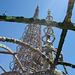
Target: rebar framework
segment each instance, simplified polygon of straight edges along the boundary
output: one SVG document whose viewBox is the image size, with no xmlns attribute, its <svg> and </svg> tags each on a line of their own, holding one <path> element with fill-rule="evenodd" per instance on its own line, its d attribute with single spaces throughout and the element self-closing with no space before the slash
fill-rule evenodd
<svg viewBox="0 0 75 75">
<path fill-rule="evenodd" d="M 31 53 L 23 55 L 21 55 L 17 54 L 17 56 L 21 62 L 23 66 L 23 67 L 27 73 L 28 70 L 28 72 L 32 71 L 36 71 L 38 68 L 38 70 L 42 68 L 41 67 L 39 63 L 40 63 L 40 59 L 39 61 L 40 55 L 35 55 L 37 54 L 33 53 L 32 52 L 28 47 L 24 47 L 20 45 L 19 44 L 16 48 L 16 51 L 19 52 L 31 52 Z M 30 45 L 31 45 L 36 48 L 41 49 L 42 44 L 41 43 L 41 26 L 32 24 L 28 24 L 25 28 L 24 32 L 21 38 L 19 39 L 22 40 L 24 42 L 25 42 Z M 20 71 L 20 66 L 14 58 L 13 57 L 13 62 L 11 62 L 15 64 L 14 65 L 12 69 L 11 66 L 12 68 L 11 64 L 10 67 L 13 71 L 14 70 L 18 71 L 16 70 Z M 35 11 L 35 13 L 33 17 L 33 18 L 37 19 L 38 17 L 39 9 L 39 5 L 38 5 Z"/>
<path fill-rule="evenodd" d="M 21 73 L 23 74 L 24 72 L 24 75 L 36 75 L 34 74 L 39 75 L 37 74 L 42 75 L 47 75 L 47 74 L 50 75 L 48 74 L 54 75 L 66 75 L 61 71 L 57 70 L 56 67 L 56 65 L 60 64 L 63 65 L 63 66 L 65 70 L 66 74 L 67 75 L 68 75 L 68 73 L 66 67 L 64 65 L 69 66 L 73 68 L 75 68 L 75 65 L 73 65 L 69 63 L 63 62 L 63 55 L 61 51 L 64 40 L 62 40 L 66 38 L 63 36 L 66 36 L 65 32 L 66 32 L 64 28 L 63 31 L 61 35 L 61 38 L 59 44 L 58 49 L 56 49 L 52 46 L 52 42 L 53 43 L 55 39 L 55 35 L 53 34 L 54 32 L 51 26 L 49 26 L 49 24 L 48 25 L 48 27 L 44 28 L 44 30 L 45 34 L 42 38 L 42 40 L 44 43 L 43 47 L 42 48 L 41 39 L 41 26 L 34 24 L 33 23 L 34 20 L 40 21 L 40 24 L 44 23 L 44 25 L 46 21 L 46 23 L 51 23 L 50 17 L 52 18 L 52 16 L 50 16 L 50 11 L 48 9 L 48 13 L 47 20 L 48 18 L 47 22 L 45 19 L 39 20 L 38 18 L 39 6 L 37 6 L 35 13 L 33 17 L 34 18 L 30 18 L 25 21 L 29 20 L 31 22 L 29 22 L 30 24 L 26 26 L 23 34 L 21 38 L 19 39 L 23 41 L 16 40 L 16 41 L 12 39 L 8 38 L 0 37 L 0 41 L 7 41 L 12 42 L 13 40 L 15 44 L 16 43 L 23 44 L 17 46 L 16 51 L 18 52 L 14 53 L 10 53 L 10 51 L 8 52 L 1 51 L 1 53 L 11 54 L 15 54 L 13 55 L 17 54 L 18 59 L 21 63 L 23 66 L 23 71 L 20 65 L 16 59 L 14 57 L 13 60 L 10 64 L 10 69 L 13 71 L 11 72 L 6 73 L 8 74 L 11 75 L 9 74 L 13 75 L 13 73 L 16 74 L 21 74 Z M 66 27 L 66 23 L 68 26 L 68 24 L 72 24 L 70 20 L 72 13 L 72 9 L 73 9 L 74 1 L 71 1 L 69 0 L 68 7 L 67 16 L 66 14 L 66 16 L 64 22 L 60 23 L 58 23 L 58 25 L 63 24 L 63 26 L 65 25 Z M 4 22 L 4 17 L 5 18 L 6 18 L 5 20 L 8 21 L 8 19 L 11 23 L 12 19 L 10 19 L 4 15 L 3 14 L 3 18 L 1 15 L 0 18 L 1 16 Z M 22 20 L 20 19 L 21 22 L 23 19 L 23 21 L 26 20 L 22 17 L 21 16 L 20 18 L 22 18 Z M 39 53 L 38 49 L 39 50 L 41 51 L 39 55 L 36 53 Z M 46 37 L 46 41 L 43 40 L 43 38 Z M 53 40 L 51 41 L 50 37 L 53 37 Z M 28 45 L 26 47 L 25 41 Z M 44 55 L 41 53 L 45 52 L 45 55 Z M 19 55 L 22 53 L 27 53 L 25 54 Z M 35 50 L 35 53 L 33 53 L 33 50 Z M 56 60 L 54 56 L 54 54 L 56 56 Z M 53 67 L 55 68 L 53 71 L 52 68 Z M 15 18 L 18 19 L 19 19 L 19 17 L 18 17 Z M 45 31 L 47 28 L 47 32 L 45 32 Z M 53 63 L 50 63 L 50 59 L 51 61 Z M 61 57 L 58 56 L 61 55 Z M 72 8 L 70 8 L 69 7 L 72 7 Z M 12 65 L 13 62 L 13 67 Z M 71 12 L 71 16 L 70 14 Z M 18 20 L 14 20 L 16 21 Z M 32 25 L 31 23 L 32 21 Z M 24 45 L 24 46 L 21 46 L 23 45 Z M 1 47 L 3 47 L 2 45 Z M 41 74 L 40 72 L 41 70 Z M 46 70 L 46 73 L 45 72 Z M 48 70 L 48 73 L 47 72 Z"/>
</svg>

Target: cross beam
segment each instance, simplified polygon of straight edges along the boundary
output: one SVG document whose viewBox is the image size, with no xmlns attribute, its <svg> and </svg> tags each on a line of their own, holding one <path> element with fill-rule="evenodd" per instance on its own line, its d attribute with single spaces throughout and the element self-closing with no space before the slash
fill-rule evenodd
<svg viewBox="0 0 75 75">
<path fill-rule="evenodd" d="M 32 24 L 30 23 L 35 24 L 36 24 L 48 26 L 56 27 L 62 29 L 67 29 L 75 31 L 75 27 L 74 23 L 68 22 L 67 21 L 65 25 L 64 26 L 63 22 L 50 21 L 43 19 L 39 19 L 29 18 L 25 18 L 21 16 L 20 17 L 14 16 L 5 16 L 7 15 L 4 16 L 0 15 L 0 21 L 12 22 L 23 23 L 27 23 Z"/>
</svg>

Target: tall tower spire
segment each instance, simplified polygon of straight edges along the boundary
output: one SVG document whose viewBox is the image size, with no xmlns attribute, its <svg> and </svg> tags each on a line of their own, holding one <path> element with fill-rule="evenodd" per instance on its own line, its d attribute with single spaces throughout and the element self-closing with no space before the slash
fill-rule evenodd
<svg viewBox="0 0 75 75">
<path fill-rule="evenodd" d="M 39 4 L 38 4 L 34 14 L 33 18 L 38 18 L 39 10 Z"/>
<path fill-rule="evenodd" d="M 40 59 L 40 55 L 36 55 L 35 53 L 32 53 L 31 49 L 27 47 L 24 47 L 20 45 L 19 44 L 16 48 L 16 51 L 19 52 L 30 52 L 30 54 L 20 55 L 18 54 L 17 56 L 21 62 L 23 66 L 23 68 L 24 68 L 26 72 L 33 72 L 33 71 L 41 69 L 41 68 L 40 64 L 41 65 L 40 61 L 39 57 Z M 41 44 L 42 46 L 41 41 L 41 26 L 32 24 L 30 24 L 26 26 L 23 34 L 21 38 L 19 39 L 22 40 L 24 42 L 28 43 L 28 44 L 33 46 L 33 47 L 41 49 Z M 16 60 L 14 58 L 13 60 L 12 64 L 13 62 L 13 68 L 10 63 L 10 67 L 11 69 L 16 71 L 16 70 L 20 71 L 21 70 L 20 66 Z M 39 10 L 39 5 L 38 5 L 35 11 L 33 18 L 37 18 L 36 19 L 38 18 Z"/>
</svg>

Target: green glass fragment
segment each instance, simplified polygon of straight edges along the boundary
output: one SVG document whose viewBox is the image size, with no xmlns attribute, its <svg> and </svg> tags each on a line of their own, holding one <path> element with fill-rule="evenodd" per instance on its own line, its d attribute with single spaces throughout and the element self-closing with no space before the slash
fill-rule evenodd
<svg viewBox="0 0 75 75">
<path fill-rule="evenodd" d="M 47 37 L 47 41 L 50 41 L 49 37 L 48 39 Z"/>
<path fill-rule="evenodd" d="M 22 22 L 17 20 L 14 22 L 20 22 L 18 23 Z"/>
<path fill-rule="evenodd" d="M 40 19 L 43 21 L 45 21 L 45 19 Z"/>
<path fill-rule="evenodd" d="M 33 47 L 32 45 L 31 48 Z"/>
<path fill-rule="evenodd" d="M 19 19 L 19 17 L 16 17 L 16 19 Z"/>
<path fill-rule="evenodd" d="M 2 19 L 2 15 L 0 15 L 0 19 Z"/>
<path fill-rule="evenodd" d="M 41 22 L 44 23 L 45 23 L 46 20 L 45 19 L 41 19 Z"/>
<path fill-rule="evenodd" d="M 1 17 L 4 19 L 6 19 L 6 15 L 5 15 Z"/>
<path fill-rule="evenodd" d="M 34 50 L 37 51 L 36 47 Z"/>
<path fill-rule="evenodd" d="M 62 63 L 66 66 L 68 66 L 70 64 L 64 63 Z"/>
<path fill-rule="evenodd" d="M 9 22 L 7 19 L 6 22 Z"/>
<path fill-rule="evenodd" d="M 25 45 L 25 43 L 23 42 L 20 44 Z"/>
<path fill-rule="evenodd" d="M 71 66 L 74 68 L 75 68 L 75 65 Z"/>
<path fill-rule="evenodd" d="M 68 7 L 71 11 L 73 8 L 74 7 L 68 6 Z"/>
<path fill-rule="evenodd" d="M 35 22 L 38 23 L 41 21 L 39 19 L 35 19 Z"/>
<path fill-rule="evenodd" d="M 16 40 L 16 43 L 19 43 L 19 40 Z"/>
<path fill-rule="evenodd" d="M 33 22 L 34 20 L 34 18 L 29 18 L 29 22 Z"/>
<path fill-rule="evenodd" d="M 72 15 L 70 13 L 69 17 L 70 19 Z"/>
<path fill-rule="evenodd" d="M 52 64 L 52 61 L 50 61 L 50 64 Z"/>
<path fill-rule="evenodd" d="M 12 19 L 12 16 L 7 16 L 6 19 L 9 20 L 7 19 Z"/>
<path fill-rule="evenodd" d="M 61 61 L 61 65 L 64 65 L 63 61 L 62 63 Z"/>
<path fill-rule="evenodd" d="M 57 24 L 61 27 L 63 27 L 63 23 L 61 22 L 60 22 Z"/>
<path fill-rule="evenodd" d="M 6 41 L 11 41 L 11 38 L 6 38 Z"/>
<path fill-rule="evenodd" d="M 16 17 L 17 20 L 21 21 L 25 18 L 21 16 L 22 17 Z"/>
<path fill-rule="evenodd" d="M 23 19 L 25 17 L 22 16 L 19 18 Z"/>
</svg>

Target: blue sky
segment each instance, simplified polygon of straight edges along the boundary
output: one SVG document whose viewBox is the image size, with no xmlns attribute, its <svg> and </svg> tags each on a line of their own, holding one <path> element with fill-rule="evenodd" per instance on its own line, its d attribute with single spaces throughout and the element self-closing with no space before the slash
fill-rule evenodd
<svg viewBox="0 0 75 75">
<path fill-rule="evenodd" d="M 2 15 L 6 10 L 7 12 L 7 14 L 5 15 L 12 16 L 22 16 L 26 17 L 30 18 L 28 17 L 33 17 L 35 10 L 38 4 L 39 4 L 39 18 L 42 19 L 44 18 L 44 20 L 47 16 L 47 12 L 49 8 L 51 10 L 51 14 L 53 17 L 53 21 L 61 22 L 63 21 L 66 14 L 68 2 L 68 0 L 0 0 L 0 15 Z M 20 23 L 6 22 L 0 21 L 0 36 L 4 37 L 8 37 L 18 39 L 22 36 L 22 34 L 24 31 L 24 29 L 27 24 Z M 74 64 L 75 64 L 75 49 L 74 51 L 75 47 L 75 32 L 73 31 L 68 30 L 68 31 L 64 44 L 62 49 L 64 57 L 64 61 L 67 62 Z M 10 55 L 0 54 L 0 65 L 2 65 L 4 69 L 8 71 L 10 70 L 9 68 L 9 64 L 12 60 L 12 56 Z M 62 30 L 57 28 L 53 28 L 55 33 L 54 33 L 56 37 L 56 39 L 54 43 L 53 44 L 53 45 L 56 49 L 58 46 L 59 41 L 61 32 Z M 12 43 L 4 42 L 0 42 L 1 43 L 6 45 L 11 48 L 14 52 L 16 51 L 16 47 L 17 45 Z M 75 69 L 69 68 L 71 67 L 67 67 L 67 69 L 69 73 L 69 75 L 74 75 L 75 73 Z M 75 22 L 75 8 L 74 6 L 73 13 L 71 20 L 74 24 Z M 58 66 L 58 69 L 64 71 L 62 66 Z M 3 72 L 0 68 L 0 73 L 4 73 Z M 46 26 L 42 26 L 42 30 L 44 27 Z M 0 50 L 5 50 L 1 48 L 0 48 Z M 42 34 L 43 35 L 44 35 L 43 31 Z"/>
</svg>

